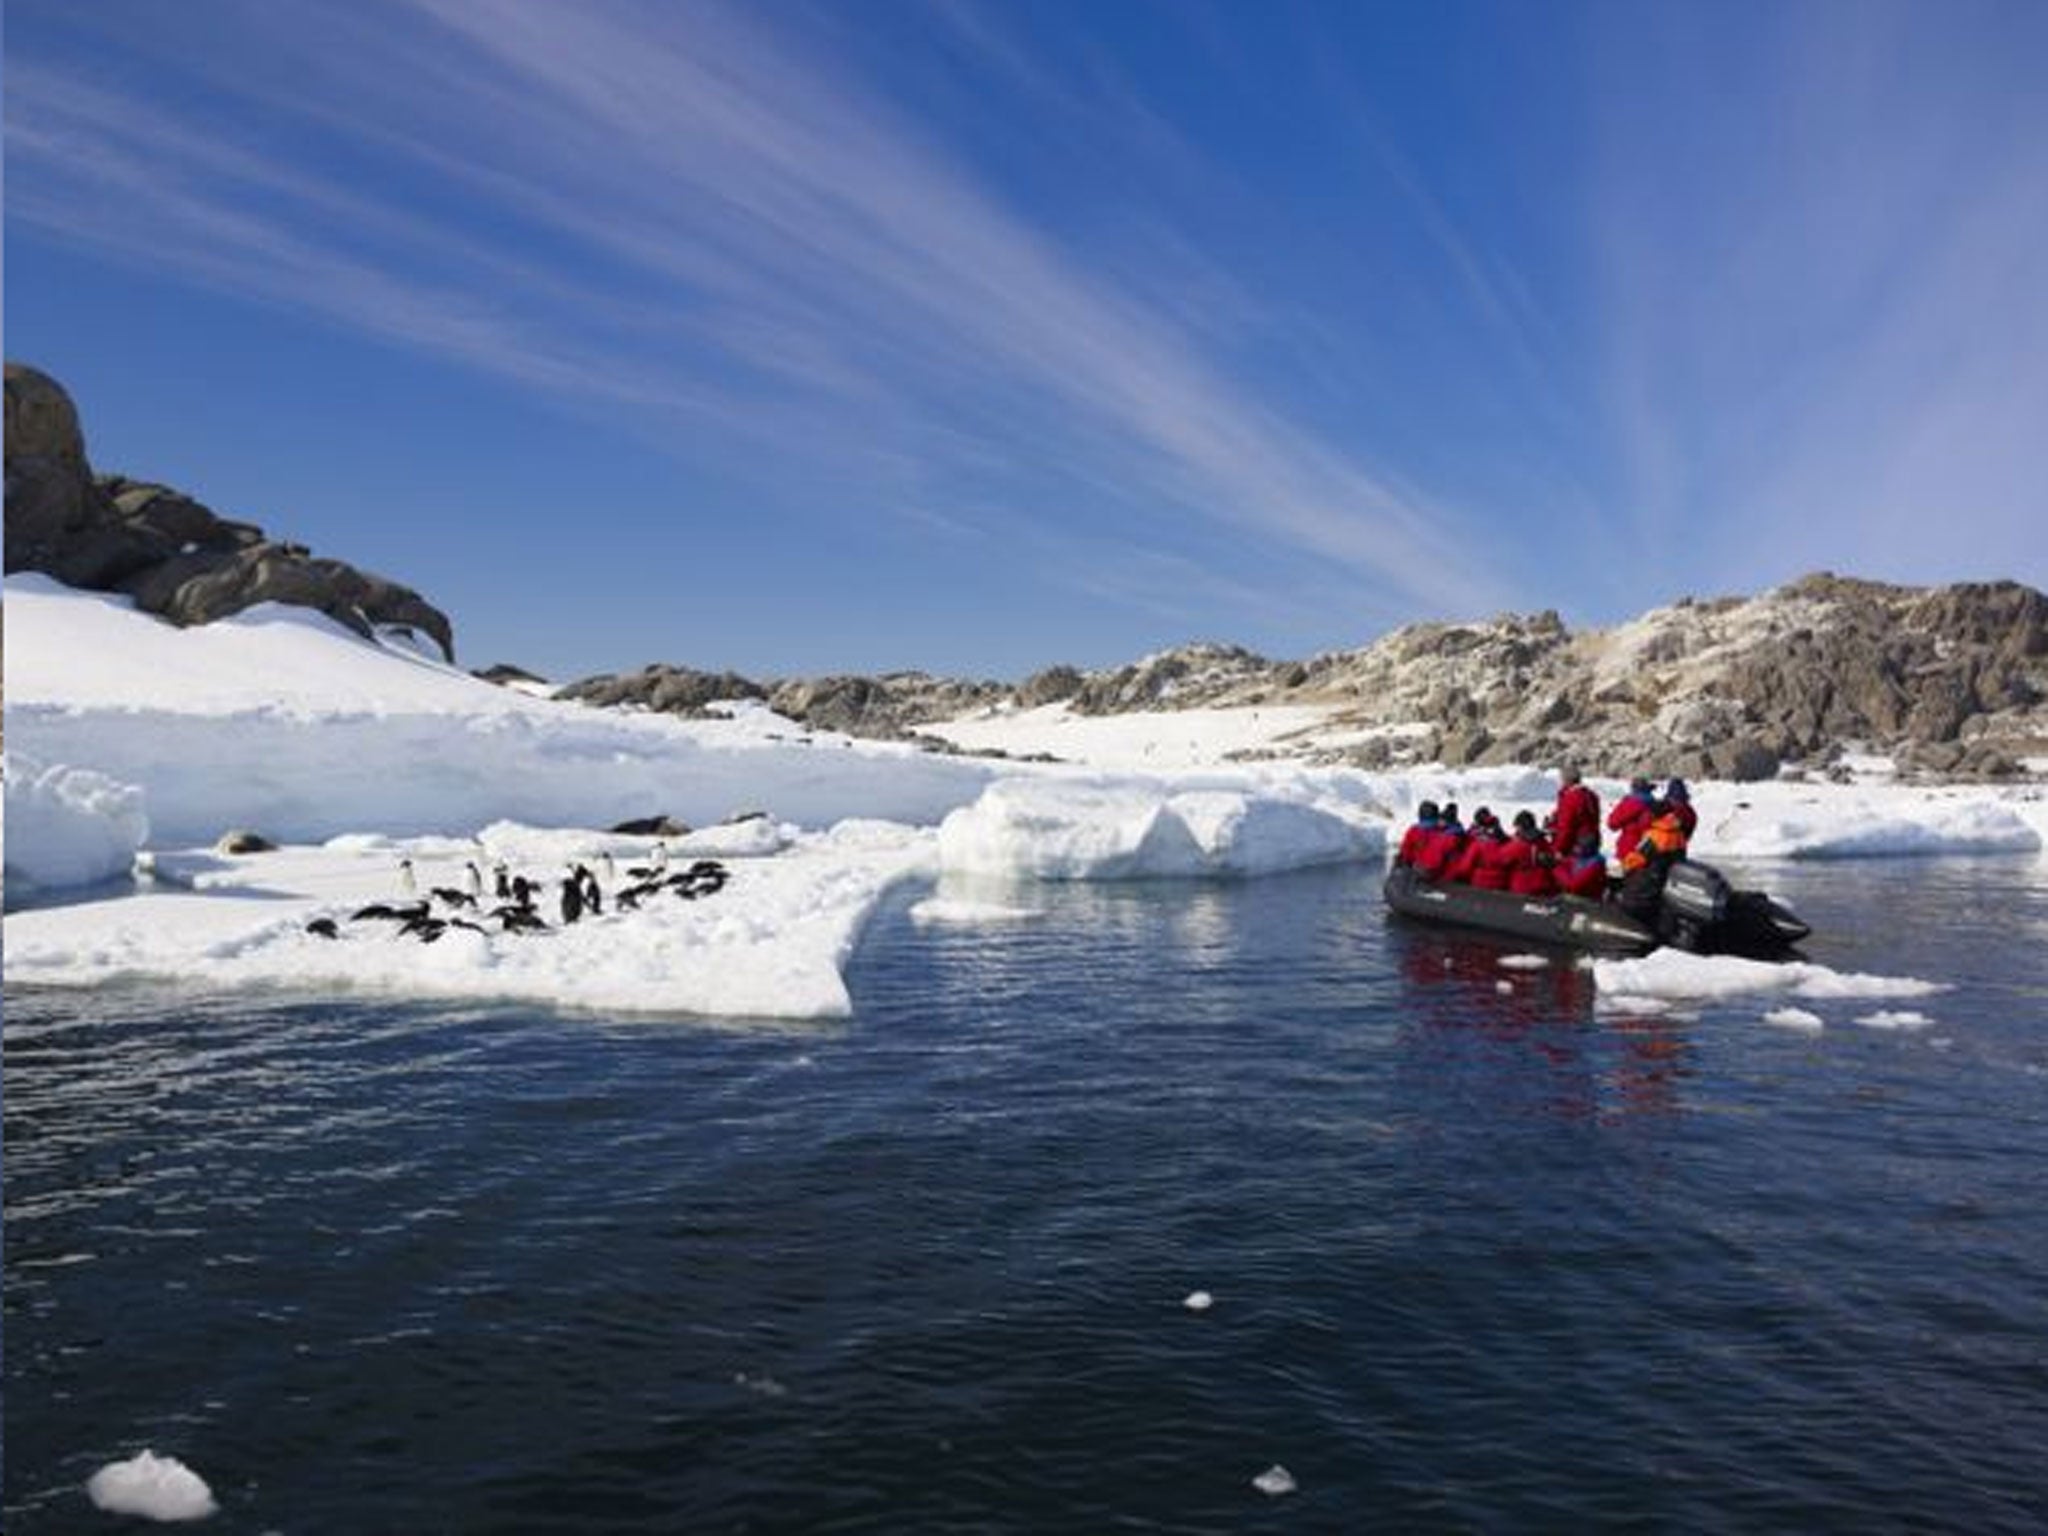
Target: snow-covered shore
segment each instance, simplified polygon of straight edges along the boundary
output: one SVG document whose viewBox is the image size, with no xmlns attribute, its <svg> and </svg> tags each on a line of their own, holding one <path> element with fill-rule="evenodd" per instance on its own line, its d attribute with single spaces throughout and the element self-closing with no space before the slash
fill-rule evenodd
<svg viewBox="0 0 2048 1536">
<path fill-rule="evenodd" d="M 406 995 L 498 997 L 613 1011 L 829 1018 L 850 1010 L 841 973 L 863 925 L 887 892 L 909 880 L 939 886 L 923 921 L 1018 921 L 1032 906 L 1015 888 L 1032 880 L 1258 876 L 1335 860 L 1374 865 L 1420 798 L 1448 798 L 1501 811 L 1548 806 L 1556 783 L 1541 767 L 1371 774 L 1231 756 L 1276 747 L 1303 724 L 1297 710 L 1198 711 L 1078 720 L 1057 709 L 977 717 L 933 732 L 1009 758 L 947 756 L 808 730 L 751 705 L 706 722 L 590 709 L 493 687 L 401 644 L 373 645 L 306 610 L 265 608 L 202 629 L 174 630 L 113 599 L 26 576 L 7 580 L 8 666 L 6 979 L 86 986 L 123 976 Z M 1903 852 L 2039 852 L 2048 830 L 2040 789 L 1907 786 L 1877 778 L 1858 784 L 1696 785 L 1701 846 L 1725 857 L 1830 857 Z M 655 840 L 601 829 L 658 814 L 704 828 L 659 850 L 671 858 L 726 858 L 733 878 L 712 900 L 654 902 L 526 935 L 449 928 L 429 945 L 349 913 L 396 895 L 398 860 L 411 859 L 421 888 L 464 885 L 467 865 L 504 862 L 532 876 L 548 897 L 569 865 L 653 859 Z M 225 829 L 250 828 L 284 847 L 246 856 L 208 851 Z M 99 899 L 34 900 L 100 881 L 119 882 Z M 335 939 L 307 929 L 321 917 L 337 922 Z"/>
</svg>

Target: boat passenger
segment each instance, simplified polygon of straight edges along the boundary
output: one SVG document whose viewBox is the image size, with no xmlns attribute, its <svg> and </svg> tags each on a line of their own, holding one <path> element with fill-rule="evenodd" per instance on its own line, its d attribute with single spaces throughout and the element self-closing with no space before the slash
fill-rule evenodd
<svg viewBox="0 0 2048 1536">
<path fill-rule="evenodd" d="M 1417 865 L 1419 855 L 1429 838 L 1439 828 L 1439 808 L 1433 800 L 1423 800 L 1418 807 L 1416 821 L 1404 834 L 1396 854 L 1394 862 L 1397 867 Z"/>
<path fill-rule="evenodd" d="M 1651 865 L 1668 865 L 1684 857 L 1688 847 L 1691 827 L 1697 819 L 1689 805 L 1654 802 L 1654 813 L 1638 840 L 1621 862 L 1624 873 L 1633 873 L 1636 869 Z"/>
<path fill-rule="evenodd" d="M 1517 895 L 1544 896 L 1555 894 L 1558 886 L 1550 870 L 1556 856 L 1538 828 L 1533 813 L 1524 809 L 1514 817 L 1514 836 L 1508 840 L 1502 860 L 1507 869 L 1507 889 Z"/>
<path fill-rule="evenodd" d="M 1447 802 L 1442 809 L 1435 831 L 1421 842 L 1417 855 L 1416 867 L 1419 874 L 1431 881 L 1445 878 L 1449 869 L 1461 854 L 1466 844 L 1466 832 L 1459 819 L 1456 802 Z"/>
<path fill-rule="evenodd" d="M 1688 787 L 1682 778 L 1672 777 L 1666 786 L 1662 802 L 1683 821 L 1685 836 L 1689 840 L 1697 826 L 1697 812 L 1691 805 Z"/>
<path fill-rule="evenodd" d="M 1559 850 L 1575 850 L 1582 832 L 1591 831 L 1597 836 L 1600 824 L 1601 806 L 1598 794 L 1584 783 L 1580 768 L 1568 764 L 1560 771 L 1561 784 L 1551 819 L 1550 835 L 1553 847 Z"/>
<path fill-rule="evenodd" d="M 1616 858 L 1627 858 L 1654 813 L 1655 799 L 1652 780 L 1640 775 L 1631 779 L 1628 792 L 1616 805 L 1607 818 L 1607 827 L 1617 833 Z"/>
<path fill-rule="evenodd" d="M 1607 883 L 1607 864 L 1600 851 L 1598 833 L 1589 831 L 1582 835 L 1571 855 L 1559 863 L 1554 872 L 1561 893 L 1598 901 L 1604 895 Z"/>
<path fill-rule="evenodd" d="M 1512 852 L 1506 832 L 1489 810 L 1483 807 L 1475 814 L 1472 833 L 1464 850 L 1446 873 L 1446 880 L 1468 883 L 1479 889 L 1503 890 L 1507 889 Z"/>
</svg>

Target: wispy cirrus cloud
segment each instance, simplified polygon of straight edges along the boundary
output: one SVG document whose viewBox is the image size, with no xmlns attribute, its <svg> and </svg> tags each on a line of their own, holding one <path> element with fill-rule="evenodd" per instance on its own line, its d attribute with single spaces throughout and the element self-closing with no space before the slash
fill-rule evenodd
<svg viewBox="0 0 2048 1536">
<path fill-rule="evenodd" d="M 1820 566 L 1909 581 L 2006 574 L 2042 580 L 2044 496 L 2034 443 L 2048 411 L 2048 117 L 2033 74 L 2048 27 L 2034 8 L 1959 6 L 1951 13 L 1882 5 L 1795 7 L 1770 13 L 1761 34 L 1734 35 L 1697 14 L 1632 15 L 1606 46 L 1635 67 L 1614 73 L 1598 120 L 1604 150 L 1589 188 L 1602 309 L 1597 379 L 1612 438 L 1617 500 L 1634 519 L 1633 545 L 1646 581 L 1739 591 Z"/>
<path fill-rule="evenodd" d="M 216 113 L 124 98 L 40 60 L 9 63 L 9 146 L 29 190 L 10 189 L 10 216 L 207 284 L 289 306 L 561 396 L 649 412 L 651 432 L 718 431 L 848 464 L 885 456 L 927 502 L 962 472 L 986 489 L 1004 461 L 1148 508 L 1162 533 L 1184 519 L 1297 561 L 1332 563 L 1356 577 L 1360 612 L 1458 611 L 1502 596 L 1458 558 L 1461 519 L 1350 443 L 1322 436 L 1231 376 L 1199 323 L 1079 255 L 1008 202 L 885 96 L 738 10 L 399 0 L 378 7 L 263 5 L 233 14 L 269 67 L 245 68 L 247 41 L 226 50 L 209 83 L 224 103 Z M 1041 493 L 1015 513 L 1058 527 Z M 252 119 L 286 125 L 276 136 L 234 132 Z"/>
</svg>

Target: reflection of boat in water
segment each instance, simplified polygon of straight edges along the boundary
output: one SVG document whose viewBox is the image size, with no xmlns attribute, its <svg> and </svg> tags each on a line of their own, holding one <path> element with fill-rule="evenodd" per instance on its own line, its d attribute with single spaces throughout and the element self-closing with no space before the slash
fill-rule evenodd
<svg viewBox="0 0 2048 1536">
<path fill-rule="evenodd" d="M 1763 892 L 1738 891 L 1713 867 L 1687 859 L 1672 864 L 1661 889 L 1645 907 L 1562 895 L 1530 896 L 1421 879 L 1411 867 L 1399 866 L 1390 871 L 1383 889 L 1388 906 L 1398 913 L 1421 920 L 1489 930 L 1539 942 L 1600 951 L 1641 954 L 1662 944 L 1705 953 L 1726 953 L 1768 958 L 1782 957 L 1811 932 L 1809 925 Z"/>
</svg>

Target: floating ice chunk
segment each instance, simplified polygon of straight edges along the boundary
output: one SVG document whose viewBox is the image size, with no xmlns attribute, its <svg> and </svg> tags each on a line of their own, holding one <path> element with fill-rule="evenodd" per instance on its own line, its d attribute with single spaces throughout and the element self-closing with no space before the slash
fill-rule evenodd
<svg viewBox="0 0 2048 1536">
<path fill-rule="evenodd" d="M 174 1457 L 159 1457 L 147 1449 L 128 1461 L 110 1463 L 94 1473 L 85 1486 L 96 1507 L 117 1514 L 135 1515 L 166 1522 L 202 1519 L 215 1513 L 218 1508 L 205 1481 Z"/>
<path fill-rule="evenodd" d="M 1510 981 L 1504 979 L 1496 982 L 1495 987 L 1496 991 L 1501 994 L 1512 994 L 1514 988 Z"/>
<path fill-rule="evenodd" d="M 1264 1494 L 1274 1497 L 1287 1495 L 1297 1491 L 1298 1485 L 1293 1475 L 1282 1465 L 1276 1463 L 1252 1479 L 1252 1485 Z"/>
<path fill-rule="evenodd" d="M 1502 968 L 1521 970 L 1534 970 L 1547 968 L 1551 963 L 1547 957 L 1531 953 L 1517 953 L 1501 957 L 1498 963 Z"/>
<path fill-rule="evenodd" d="M 1763 1017 L 1766 1024 L 1810 1032 L 1820 1032 L 1824 1027 L 1824 1021 L 1819 1015 L 1802 1008 L 1787 1006 L 1767 1011 Z"/>
<path fill-rule="evenodd" d="M 1867 1026 L 1884 1029 L 1918 1030 L 1930 1026 L 1934 1021 L 1927 1015 L 1916 1010 L 1898 1010 L 1882 1009 L 1875 1012 L 1857 1017 L 1856 1022 Z"/>
<path fill-rule="evenodd" d="M 1105 880 L 1216 875 L 1260 875 L 1325 863 L 1369 858 L 1383 848 L 1384 830 L 1330 805 L 1243 791 L 1208 790 L 1171 792 L 1155 782 L 1087 784 L 1006 779 L 990 787 L 974 804 L 951 812 L 939 826 L 941 867 L 949 871 L 1056 880 Z"/>
<path fill-rule="evenodd" d="M 1919 996 L 1946 990 L 1944 984 L 1916 979 L 1838 972 L 1812 962 L 1774 963 L 1729 956 L 1701 956 L 1674 949 L 1661 949 L 1639 959 L 1595 961 L 1594 972 L 1598 989 L 1636 995 L 1682 998 L 1726 998 L 1755 993 L 1771 993 L 1808 999 L 1862 997 Z"/>
<path fill-rule="evenodd" d="M 1215 1304 L 1212 1294 L 1205 1290 L 1194 1290 L 1184 1298 L 1183 1305 L 1189 1311 L 1199 1313 L 1209 1310 Z"/>
</svg>

